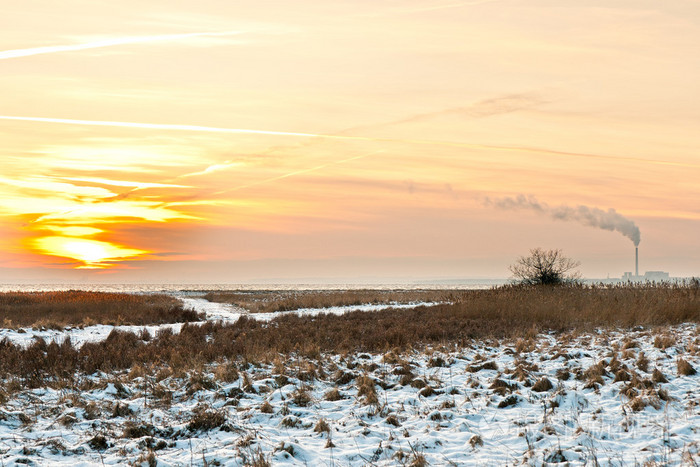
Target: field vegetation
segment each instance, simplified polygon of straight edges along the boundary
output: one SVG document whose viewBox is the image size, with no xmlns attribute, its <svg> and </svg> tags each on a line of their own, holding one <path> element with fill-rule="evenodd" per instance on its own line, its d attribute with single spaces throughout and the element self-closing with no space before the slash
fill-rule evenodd
<svg viewBox="0 0 700 467">
<path fill-rule="evenodd" d="M 452 303 L 433 306 L 370 312 L 352 311 L 341 315 L 325 314 L 310 316 L 283 314 L 267 322 L 244 316 L 234 323 L 206 322 L 200 325 L 183 325 L 178 335 L 165 328 L 152 337 L 148 332 L 136 333 L 115 330 L 102 342 L 87 343 L 77 349 L 68 341 L 58 344 L 37 340 L 26 349 L 6 341 L 0 342 L 0 373 L 15 375 L 29 385 L 35 387 L 80 373 L 107 372 L 141 366 L 167 366 L 175 371 L 183 371 L 219 360 L 270 361 L 282 353 L 316 358 L 322 353 L 333 353 L 402 351 L 430 344 L 467 346 L 476 340 L 501 339 L 521 339 L 523 349 L 528 348 L 527 340 L 540 332 L 580 332 L 603 328 L 622 329 L 638 326 L 653 327 L 700 321 L 700 287 L 696 283 L 683 285 L 661 285 L 602 287 L 567 286 L 563 287 L 535 287 L 511 286 L 479 291 L 466 291 Z"/>
<path fill-rule="evenodd" d="M 387 290 L 364 289 L 360 290 L 312 290 L 290 291 L 271 291 L 265 290 L 232 292 L 210 292 L 203 297 L 211 302 L 227 303 L 237 306 L 253 313 L 288 311 L 309 308 L 322 308 L 346 306 L 356 306 L 368 304 L 388 304 L 433 302 L 452 302 L 457 300 L 465 294 L 465 290 Z"/>
<path fill-rule="evenodd" d="M 61 291 L 59 292 L 14 292 L 0 293 L 0 320 L 5 328 L 32 327 L 62 329 L 67 326 L 76 326 L 96 324 L 125 325 L 137 325 L 158 324 L 178 322 L 197 321 L 203 318 L 192 310 L 184 309 L 179 299 L 162 294 L 135 295 L 136 294 L 75 291 Z"/>
<path fill-rule="evenodd" d="M 700 359 L 700 283 L 601 287 L 570 285 L 558 287 L 508 286 L 489 290 L 449 292 L 439 305 L 379 311 L 313 314 L 282 313 L 274 316 L 244 315 L 236 321 L 209 321 L 130 332 L 116 327 L 105 340 L 74 345 L 68 337 L 51 343 L 38 338 L 25 345 L 0 340 L 0 458 L 4 464 L 51 463 L 58 466 L 85 463 L 174 464 L 189 456 L 191 465 L 216 465 L 234 460 L 237 465 L 270 465 L 279 463 L 364 465 L 521 464 L 536 465 L 569 462 L 585 465 L 631 465 L 640 459 L 647 465 L 698 465 L 700 453 L 696 432 L 700 401 L 695 390 Z"/>
</svg>

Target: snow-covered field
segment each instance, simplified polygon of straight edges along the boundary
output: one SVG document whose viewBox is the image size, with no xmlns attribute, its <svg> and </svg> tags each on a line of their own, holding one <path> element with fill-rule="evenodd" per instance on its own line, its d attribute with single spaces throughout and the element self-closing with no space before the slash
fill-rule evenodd
<svg viewBox="0 0 700 467">
<path fill-rule="evenodd" d="M 185 375 L 139 371 L 85 376 L 80 388 L 18 390 L 0 406 L 0 455 L 4 465 L 106 465 L 155 462 L 161 465 L 348 465 L 504 465 L 566 462 L 591 465 L 698 464 L 700 460 L 700 375 L 679 375 L 678 358 L 700 367 L 700 328 L 689 324 L 666 329 L 610 331 L 589 334 L 539 335 L 517 341 L 478 341 L 467 347 L 433 347 L 407 353 L 324 355 L 312 360 L 286 354 L 262 363 L 222 362 Z M 75 343 L 103 339 L 112 330 L 110 325 L 63 331 L 4 331 L 0 337 L 27 344 L 35 335 L 60 341 L 68 334 Z M 187 297 L 187 305 L 206 311 L 210 320 L 236 320 L 244 310 Z M 264 313 L 255 318 L 270 319 Z"/>
</svg>

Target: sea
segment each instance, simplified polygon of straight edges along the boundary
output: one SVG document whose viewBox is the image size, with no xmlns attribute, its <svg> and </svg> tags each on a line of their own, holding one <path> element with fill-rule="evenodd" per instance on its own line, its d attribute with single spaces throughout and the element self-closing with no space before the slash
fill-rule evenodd
<svg viewBox="0 0 700 467">
<path fill-rule="evenodd" d="M 172 283 L 148 284 L 133 283 L 121 284 L 93 283 L 30 283 L 0 284 L 0 293 L 9 292 L 37 292 L 79 290 L 85 291 L 131 293 L 141 294 L 150 293 L 164 293 L 182 295 L 194 295 L 212 291 L 249 291 L 272 290 L 357 290 L 362 289 L 385 290 L 471 290 L 488 289 L 509 282 L 504 279 L 466 279 L 464 280 L 427 281 L 404 283 L 370 283 L 366 284 L 356 283 L 265 283 L 243 284 L 238 283 L 218 284 L 176 284 Z"/>
</svg>

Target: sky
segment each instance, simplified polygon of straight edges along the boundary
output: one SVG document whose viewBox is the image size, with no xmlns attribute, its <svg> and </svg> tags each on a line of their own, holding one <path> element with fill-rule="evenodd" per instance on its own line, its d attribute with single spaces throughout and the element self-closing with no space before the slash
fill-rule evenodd
<svg viewBox="0 0 700 467">
<path fill-rule="evenodd" d="M 0 36 L 0 282 L 147 282 L 201 283 L 338 281 L 377 282 L 455 278 L 508 278 L 508 266 L 533 247 L 556 248 L 580 262 L 585 278 L 618 277 L 634 268 L 634 240 L 628 229 L 638 229 L 640 270 L 665 270 L 673 276 L 700 276 L 700 3 L 694 1 L 489 0 L 276 2 L 203 0 L 193 1 L 105 2 L 28 0 L 4 9 Z"/>
</svg>

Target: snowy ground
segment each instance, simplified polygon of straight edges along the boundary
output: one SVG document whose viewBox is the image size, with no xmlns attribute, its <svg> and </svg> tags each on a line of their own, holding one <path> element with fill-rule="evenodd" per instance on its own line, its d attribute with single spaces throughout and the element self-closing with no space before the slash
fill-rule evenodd
<svg viewBox="0 0 700 467">
<path fill-rule="evenodd" d="M 695 325 L 682 325 L 662 331 L 641 329 L 589 334 L 541 335 L 515 342 L 477 342 L 466 348 L 430 348 L 403 354 L 322 355 L 317 361 L 283 355 L 272 362 L 246 366 L 237 362 L 214 365 L 188 375 L 145 375 L 137 371 L 86 377 L 81 388 L 21 390 L 0 406 L 0 455 L 3 465 L 109 465 L 155 461 L 160 465 L 247 465 L 263 459 L 275 465 L 419 465 L 422 459 L 431 465 L 504 465 L 566 462 L 591 465 L 696 464 L 700 463 L 700 375 L 678 375 L 677 360 L 680 356 L 700 371 L 700 329 Z M 242 310 L 189 297 L 187 305 L 207 312 L 210 319 L 236 320 Z M 67 332 L 76 343 L 104 338 L 112 327 L 95 326 L 46 336 L 61 341 Z M 46 331 L 3 335 L 21 342 L 28 334 Z M 549 389 L 542 377 L 553 384 Z M 661 373 L 668 382 L 659 382 Z"/>
</svg>

